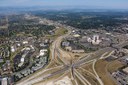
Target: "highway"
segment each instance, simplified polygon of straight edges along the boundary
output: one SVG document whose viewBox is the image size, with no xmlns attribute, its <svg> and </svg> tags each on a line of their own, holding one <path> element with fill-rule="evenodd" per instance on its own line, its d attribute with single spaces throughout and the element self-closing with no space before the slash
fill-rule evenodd
<svg viewBox="0 0 128 85">
<path fill-rule="evenodd" d="M 23 84 L 17 84 L 20 85 L 32 85 L 36 82 L 39 82 L 45 80 L 54 76 L 65 73 L 67 70 L 68 72 L 69 67 L 64 67 L 64 68 L 55 72 L 53 72 L 49 74 L 44 75 L 41 77 L 39 77 L 33 80 L 28 81 L 30 82 L 26 82 Z M 59 73 L 60 74 L 58 74 L 58 73 Z"/>
<path fill-rule="evenodd" d="M 96 79 L 99 81 L 100 85 L 104 85 L 104 84 L 97 73 L 95 69 L 95 64 L 97 60 L 94 60 L 93 65 L 93 70 L 96 76 Z"/>
<path fill-rule="evenodd" d="M 59 70 L 56 72 L 49 74 L 50 75 L 45 78 L 44 77 L 38 78 L 36 78 L 37 77 L 42 74 L 46 71 L 50 70 L 47 68 L 45 70 L 41 71 L 36 75 L 32 76 L 28 78 L 26 79 L 28 80 L 24 80 L 24 79 L 18 82 L 16 85 L 31 85 L 31 83 L 32 83 L 46 79 L 46 78 L 53 76 L 59 73 L 62 73 L 69 69 L 68 64 L 66 67 L 66 65 L 68 61 L 64 59 L 57 55 L 59 59 L 63 61 L 63 63 L 66 63 L 61 66 L 65 65 L 64 66 L 62 70 Z M 70 33 L 72 31 L 68 31 L 68 33 L 64 35 L 59 37 L 53 42 L 50 50 L 51 50 L 52 57 L 51 58 L 51 62 L 49 63 L 49 67 L 52 63 L 53 62 L 57 62 L 55 61 L 54 60 L 56 56 L 55 54 L 57 50 L 57 54 L 61 54 L 59 53 L 60 48 L 58 51 L 57 47 L 58 49 L 63 38 L 67 37 Z M 37 79 L 35 80 L 32 79 L 36 79 L 35 78 Z M 60 53 L 62 54 L 64 53 Z M 30 81 L 32 80 L 32 82 Z"/>
<path fill-rule="evenodd" d="M 54 72 L 52 72 L 53 69 L 52 68 L 48 69 L 50 68 L 45 68 L 45 70 L 41 70 L 38 74 L 39 75 L 36 75 L 29 77 L 25 80 L 22 80 L 15 85 L 32 85 L 41 81 L 43 81 L 50 78 L 55 76 L 58 75 L 64 74 L 66 72 L 72 72 L 73 76 L 72 74 L 73 79 L 75 75 L 76 76 L 81 80 L 82 83 L 83 81 L 83 85 L 91 85 L 91 82 L 86 79 L 86 78 L 82 76 L 82 75 L 79 71 L 75 70 L 82 67 L 81 66 L 84 64 L 85 65 L 88 63 L 92 62 L 93 64 L 93 70 L 95 74 L 94 74 L 90 72 L 89 73 L 93 75 L 97 75 L 94 78 L 101 84 L 99 85 L 104 85 L 104 84 L 100 78 L 99 77 L 95 69 L 95 63 L 98 59 L 102 59 L 103 55 L 102 57 L 103 54 L 111 52 L 115 50 L 115 48 L 109 47 L 104 48 L 97 51 L 88 55 L 83 58 L 76 61 L 77 62 L 71 63 L 71 61 L 65 58 L 68 57 L 73 57 L 66 52 L 62 50 L 60 45 L 63 39 L 70 35 L 71 31 L 70 29 L 66 29 L 68 30 L 68 33 L 59 37 L 52 43 L 51 50 L 51 54 L 52 54 L 51 58 L 51 62 L 48 64 L 50 65 L 55 62 L 57 61 L 54 59 L 62 60 L 60 61 L 62 65 L 61 64 L 59 71 L 58 69 L 59 67 L 54 68 L 53 66 L 53 68 L 58 70 Z M 120 44 L 115 46 L 117 48 L 119 48 L 127 44 L 126 43 L 126 42 Z M 63 28 L 65 28 L 64 26 Z M 51 73 L 50 71 L 51 69 Z M 48 74 L 47 72 L 48 70 Z M 71 70 L 73 71 L 70 71 Z"/>
<path fill-rule="evenodd" d="M 40 72 L 39 75 L 43 75 L 39 77 L 35 75 L 34 77 L 31 77 L 26 80 L 22 82 L 17 84 L 18 85 L 31 85 L 33 84 L 44 80 L 55 76 L 61 74 L 65 73 L 65 72 L 70 70 L 71 69 L 75 70 L 72 72 L 74 72 L 73 74 L 79 78 L 80 78 L 80 79 L 84 84 L 85 85 L 85 83 L 88 85 L 88 84 L 91 85 L 89 81 L 87 81 L 87 79 L 80 75 L 80 74 L 77 70 L 76 72 L 76 68 L 80 67 L 83 63 L 84 64 L 94 61 L 96 59 L 100 58 L 100 55 L 105 52 L 108 51 L 110 51 L 114 49 L 112 48 L 106 48 L 101 50 L 89 55 L 84 58 L 77 61 L 71 64 L 69 63 L 71 62 L 62 57 L 65 55 L 66 56 L 71 56 L 67 53 L 66 55 L 66 52 L 63 52 L 60 47 L 60 42 L 61 44 L 62 39 L 69 35 L 70 33 L 67 34 L 63 36 L 58 37 L 52 44 L 52 52 L 51 50 L 52 54 L 52 63 L 53 61 L 56 62 L 56 61 L 53 60 L 56 58 L 56 57 L 60 59 L 60 61 L 61 59 L 63 63 L 62 67 L 63 66 L 60 70 L 50 73 L 49 73 L 46 75 L 42 74 L 45 72 Z M 97 81 L 101 82 L 100 80 Z M 54 54 L 57 53 L 57 55 Z"/>
</svg>

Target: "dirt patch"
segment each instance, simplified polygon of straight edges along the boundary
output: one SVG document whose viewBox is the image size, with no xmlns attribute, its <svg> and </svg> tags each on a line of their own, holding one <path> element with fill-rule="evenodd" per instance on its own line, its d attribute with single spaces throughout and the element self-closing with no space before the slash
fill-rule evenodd
<svg viewBox="0 0 128 85">
<path fill-rule="evenodd" d="M 61 79 L 57 81 L 52 80 L 50 81 L 39 83 L 34 85 L 73 85 L 70 78 L 67 76 L 66 76 Z"/>
</svg>

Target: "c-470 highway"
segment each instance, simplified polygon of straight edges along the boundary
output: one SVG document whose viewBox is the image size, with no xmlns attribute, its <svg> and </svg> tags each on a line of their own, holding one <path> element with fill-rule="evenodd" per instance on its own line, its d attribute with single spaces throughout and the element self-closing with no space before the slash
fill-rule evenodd
<svg viewBox="0 0 128 85">
<path fill-rule="evenodd" d="M 45 68 L 41 70 L 18 82 L 17 83 L 16 85 L 34 85 L 36 83 L 43 81 L 45 81 L 51 78 L 54 78 L 54 76 L 58 76 L 61 77 L 62 75 L 63 74 L 67 72 L 67 73 L 71 74 L 73 75 L 71 75 L 74 81 L 77 81 L 78 78 L 80 82 L 81 81 L 83 85 L 91 85 L 91 82 L 87 79 L 86 78 L 80 71 L 79 73 L 79 69 L 84 65 L 86 66 L 87 64 L 92 63 L 93 65 L 93 71 L 95 72 L 91 73 L 93 72 L 87 72 L 91 75 L 94 75 L 94 77 L 98 82 L 99 85 L 104 85 L 103 81 L 100 79 L 95 69 L 95 62 L 100 59 L 102 55 L 106 52 L 111 52 L 117 49 L 110 47 L 108 47 L 104 48 L 92 53 L 87 55 L 82 58 L 75 61 L 76 62 L 70 62 L 73 60 L 69 59 L 66 59 L 66 57 L 71 57 L 72 59 L 72 55 L 69 55 L 69 53 L 65 51 L 61 48 L 61 43 L 63 39 L 70 35 L 71 31 L 71 29 L 67 29 L 68 31 L 69 32 L 64 35 L 60 36 L 52 43 L 51 50 L 51 57 L 50 57 L 51 59 L 49 63 Z M 55 63 L 59 63 L 60 65 L 53 67 L 49 67 L 51 66 Z M 117 48 L 123 45 L 123 44 L 115 46 L 117 47 Z M 76 85 L 79 83 L 75 83 L 75 85 Z"/>
</svg>

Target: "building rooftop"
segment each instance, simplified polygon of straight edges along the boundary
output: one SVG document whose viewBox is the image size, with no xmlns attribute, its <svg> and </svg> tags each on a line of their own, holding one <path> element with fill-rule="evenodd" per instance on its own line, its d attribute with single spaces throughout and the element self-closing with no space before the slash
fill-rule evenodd
<svg viewBox="0 0 128 85">
<path fill-rule="evenodd" d="M 122 70 L 127 73 L 128 73 L 128 67 L 127 67 Z"/>
</svg>

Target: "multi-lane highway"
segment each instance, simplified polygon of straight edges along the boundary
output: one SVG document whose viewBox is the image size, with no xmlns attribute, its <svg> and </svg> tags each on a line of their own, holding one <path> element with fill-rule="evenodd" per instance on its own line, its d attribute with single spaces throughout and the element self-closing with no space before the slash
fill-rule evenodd
<svg viewBox="0 0 128 85">
<path fill-rule="evenodd" d="M 70 57 L 70 55 L 68 53 L 64 52 L 60 49 L 60 44 L 63 38 L 67 37 L 71 32 L 70 29 L 67 34 L 59 37 L 52 43 L 52 50 L 51 48 L 52 55 L 52 59 L 51 57 L 52 62 L 57 62 L 53 59 L 57 58 L 63 62 L 62 65 L 63 63 L 63 68 L 61 68 L 61 69 L 54 72 L 52 72 L 46 75 L 47 74 L 43 75 L 44 72 L 40 72 L 41 74 L 39 75 L 43 74 L 42 75 L 41 77 L 36 77 L 38 76 L 31 77 L 26 80 L 22 81 L 24 82 L 17 83 L 17 85 L 31 85 L 40 81 L 42 81 L 46 79 L 54 76 L 60 74 L 62 74 L 69 70 L 73 68 L 73 69 L 77 66 L 78 66 L 83 63 L 87 61 L 85 60 L 91 57 L 90 56 L 83 59 L 73 64 L 70 64 L 70 61 L 67 60 L 63 57 L 66 56 Z M 51 70 L 50 68 L 49 70 Z M 56 54 L 58 55 L 55 55 Z"/>
<path fill-rule="evenodd" d="M 97 51 L 88 55 L 88 56 L 83 57 L 85 58 L 80 59 L 73 63 L 68 59 L 65 58 L 68 57 L 73 57 L 66 52 L 62 50 L 60 46 L 61 42 L 63 39 L 64 38 L 70 35 L 71 31 L 72 30 L 68 29 L 68 33 L 57 38 L 52 44 L 51 48 L 51 52 L 52 56 L 51 57 L 51 61 L 48 66 L 54 63 L 55 61 L 56 63 L 56 59 L 60 62 L 61 62 L 62 65 L 60 66 L 50 68 L 46 68 L 43 70 L 39 70 L 41 71 L 37 74 L 33 74 L 33 76 L 29 77 L 25 80 L 22 80 L 16 84 L 19 85 L 32 85 L 41 81 L 43 81 L 52 77 L 57 76 L 55 75 L 60 75 L 68 71 L 68 72 L 72 72 L 73 76 L 74 79 L 75 77 L 75 76 L 79 78 L 83 84 L 84 85 L 91 85 L 91 82 L 89 81 L 79 73 L 79 71 L 75 70 L 81 68 L 82 65 L 85 65 L 89 63 L 93 63 L 93 69 L 94 73 L 88 72 L 95 76 L 94 78 L 98 81 L 100 85 L 104 85 L 104 84 L 100 78 L 99 77 L 94 67 L 95 67 L 95 64 L 96 60 L 104 58 L 103 57 L 102 55 L 107 52 L 107 53 L 111 52 L 115 50 L 115 48 L 109 47 L 104 48 Z M 121 46 L 123 46 L 123 42 L 122 44 L 116 46 L 117 48 Z M 51 71 L 54 70 L 56 71 Z M 77 82 L 76 85 L 78 84 Z M 126 44 L 125 42 L 124 44 Z"/>
</svg>

